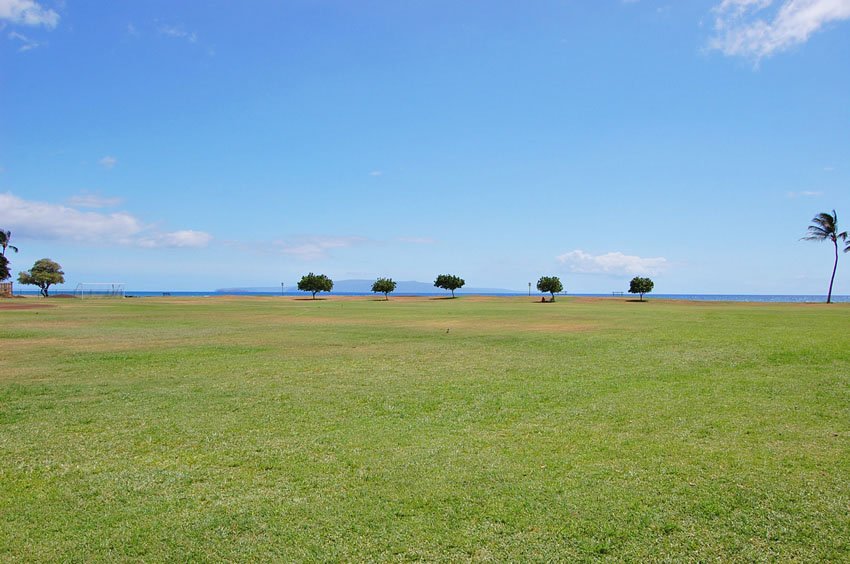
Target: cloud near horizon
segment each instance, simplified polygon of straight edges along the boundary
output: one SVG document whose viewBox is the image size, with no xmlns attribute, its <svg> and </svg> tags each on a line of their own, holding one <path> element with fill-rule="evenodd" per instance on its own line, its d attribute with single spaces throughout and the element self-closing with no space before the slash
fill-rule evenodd
<svg viewBox="0 0 850 564">
<path fill-rule="evenodd" d="M 715 16 L 714 28 L 715 34 L 709 41 L 709 48 L 720 51 L 728 56 L 742 56 L 757 61 L 806 42 L 814 34 L 832 23 L 850 19 L 850 0 L 780 0 L 776 9 L 771 9 L 778 3 L 773 0 L 724 0 L 713 9 Z M 767 17 L 759 17 L 770 11 Z"/>
<path fill-rule="evenodd" d="M 332 237 L 314 236 L 299 239 L 295 241 L 274 241 L 274 248 L 279 252 L 303 260 L 316 260 L 326 258 L 331 250 L 337 249 L 348 248 L 367 242 L 367 238 L 354 236 L 348 237 Z"/>
<path fill-rule="evenodd" d="M 8 229 L 23 238 L 46 240 L 59 240 L 103 246 L 116 245 L 150 248 L 195 248 L 206 247 L 212 239 L 211 235 L 202 231 L 185 230 L 162 232 L 126 212 L 105 213 L 81 210 L 65 205 L 25 200 L 7 192 L 0 194 L 0 207 L 3 211 L 3 228 Z"/>
<path fill-rule="evenodd" d="M 662 257 L 649 258 L 627 255 L 620 252 L 611 252 L 599 255 L 593 255 L 578 249 L 561 255 L 555 258 L 573 273 L 584 274 L 632 275 L 656 275 L 665 269 L 668 265 L 667 259 Z"/>
<path fill-rule="evenodd" d="M 55 28 L 58 24 L 60 17 L 58 13 L 51 9 L 45 8 L 33 0 L 0 0 L 0 21 L 7 21 L 13 24 L 31 26 L 43 26 L 49 29 Z"/>
</svg>

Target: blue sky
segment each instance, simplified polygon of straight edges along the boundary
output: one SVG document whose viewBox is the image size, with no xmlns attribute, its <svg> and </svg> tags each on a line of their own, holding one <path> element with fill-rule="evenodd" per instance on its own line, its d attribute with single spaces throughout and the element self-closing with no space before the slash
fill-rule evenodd
<svg viewBox="0 0 850 564">
<path fill-rule="evenodd" d="M 10 256 L 16 273 L 46 255 L 62 263 L 69 284 L 123 280 L 132 289 L 202 290 L 232 286 L 289 286 L 310 269 L 338 279 L 378 277 L 428 281 L 444 271 L 459 274 L 471 285 L 522 289 L 543 274 L 559 274 L 569 292 L 625 291 L 632 275 L 649 274 L 663 293 L 825 293 L 832 257 L 830 245 L 798 241 L 814 214 L 836 208 L 845 230 L 850 224 L 850 0 L 568 1 L 370 1 L 120 2 L 0 0 L 0 228 L 10 229 L 21 252 Z M 835 292 L 850 295 L 849 253 L 840 267 Z"/>
</svg>

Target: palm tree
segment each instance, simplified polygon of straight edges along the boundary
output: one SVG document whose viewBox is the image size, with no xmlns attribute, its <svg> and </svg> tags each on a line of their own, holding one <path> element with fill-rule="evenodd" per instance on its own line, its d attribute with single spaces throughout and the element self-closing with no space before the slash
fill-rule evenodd
<svg viewBox="0 0 850 564">
<path fill-rule="evenodd" d="M 2 248 L 2 252 L 0 254 L 5 257 L 5 253 L 8 248 L 12 250 L 17 253 L 18 252 L 18 248 L 10 244 L 9 242 L 11 238 L 11 231 L 5 230 L 0 230 L 0 248 Z"/>
<path fill-rule="evenodd" d="M 847 237 L 847 232 L 837 232 L 837 213 L 833 209 L 832 214 L 824 213 L 820 213 L 812 219 L 812 224 L 808 228 L 808 235 L 802 238 L 803 240 L 818 241 L 830 240 L 834 244 L 835 254 L 834 265 L 830 282 L 827 299 L 827 303 L 831 303 L 831 295 L 838 262 L 838 240 L 846 241 Z M 846 253 L 850 245 L 844 249 Z"/>
</svg>

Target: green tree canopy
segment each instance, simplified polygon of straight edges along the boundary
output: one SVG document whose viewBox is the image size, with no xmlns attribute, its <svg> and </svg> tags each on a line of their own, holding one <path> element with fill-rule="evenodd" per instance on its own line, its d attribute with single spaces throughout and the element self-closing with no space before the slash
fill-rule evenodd
<svg viewBox="0 0 850 564">
<path fill-rule="evenodd" d="M 563 291 L 563 284 L 557 276 L 542 276 L 537 283 L 537 289 L 541 292 L 547 292 L 551 294 L 551 301 L 554 301 L 555 294 Z"/>
<path fill-rule="evenodd" d="M 333 289 L 333 281 L 324 274 L 315 274 L 311 272 L 303 277 L 298 283 L 297 287 L 300 291 L 311 292 L 314 300 L 317 293 L 322 291 L 329 292 Z"/>
<path fill-rule="evenodd" d="M 0 255 L 5 256 L 6 250 L 9 249 L 17 253 L 18 252 L 18 248 L 10 244 L 11 236 L 11 231 L 5 230 L 0 229 Z"/>
<path fill-rule="evenodd" d="M 384 293 L 386 299 L 388 300 L 388 294 L 396 290 L 397 283 L 390 278 L 379 278 L 372 284 L 372 292 L 377 293 Z"/>
<path fill-rule="evenodd" d="M 44 258 L 35 262 L 33 267 L 28 271 L 19 273 L 18 281 L 22 284 L 27 285 L 34 285 L 40 288 L 41 293 L 44 297 L 48 297 L 48 291 L 50 286 L 54 284 L 61 284 L 65 282 L 64 273 L 58 263 L 48 258 Z"/>
<path fill-rule="evenodd" d="M 838 222 L 836 210 L 832 210 L 832 214 L 822 212 L 815 216 L 812 220 L 811 224 L 808 228 L 808 233 L 802 240 L 815 241 L 820 241 L 829 240 L 834 246 L 834 263 L 828 291 L 827 303 L 831 303 L 831 297 L 838 261 L 838 240 L 845 241 L 848 237 L 847 232 L 838 232 Z M 844 250 L 846 253 L 850 248 L 850 244 Z"/>
<path fill-rule="evenodd" d="M 0 254 L 0 282 L 8 279 L 11 275 L 9 268 L 9 261 L 4 255 Z"/>
<path fill-rule="evenodd" d="M 640 294 L 640 300 L 643 301 L 644 294 L 649 293 L 654 289 L 654 283 L 649 277 L 634 277 L 630 282 L 629 293 L 636 294 Z"/>
<path fill-rule="evenodd" d="M 442 274 L 437 276 L 434 286 L 446 290 L 450 290 L 454 299 L 455 296 L 454 291 L 463 287 L 465 283 L 463 279 L 455 275 L 447 274 Z"/>
</svg>

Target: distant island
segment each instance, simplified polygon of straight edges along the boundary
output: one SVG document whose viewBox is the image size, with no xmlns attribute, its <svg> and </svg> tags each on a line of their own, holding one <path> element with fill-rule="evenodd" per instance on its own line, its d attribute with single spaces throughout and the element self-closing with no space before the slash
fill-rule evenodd
<svg viewBox="0 0 850 564">
<path fill-rule="evenodd" d="M 398 281 L 394 295 L 404 295 L 441 294 L 444 292 L 430 283 L 415 281 Z M 373 280 L 360 279 L 334 281 L 333 293 L 347 293 L 370 294 Z M 239 287 L 223 288 L 214 290 L 218 293 L 260 293 L 281 294 L 281 287 Z M 465 287 L 455 292 L 459 294 L 525 294 L 525 291 L 513 290 L 501 288 L 487 288 Z M 285 292 L 298 292 L 294 283 L 283 287 Z"/>
</svg>

